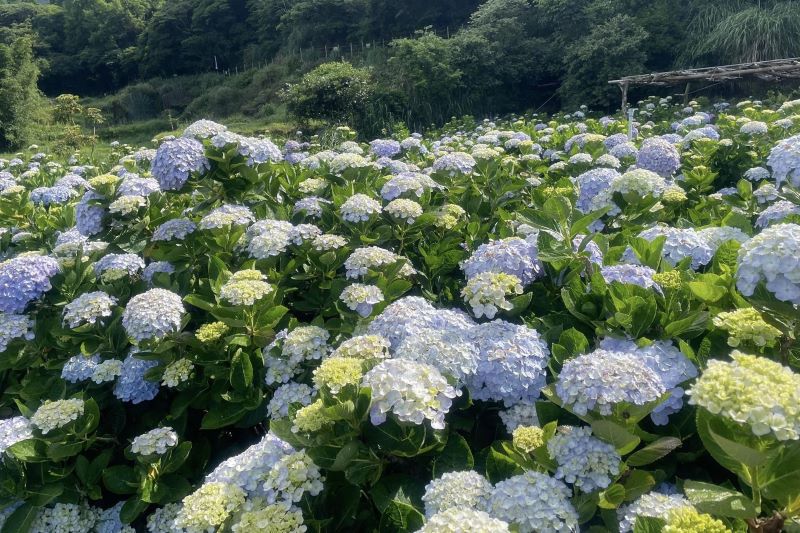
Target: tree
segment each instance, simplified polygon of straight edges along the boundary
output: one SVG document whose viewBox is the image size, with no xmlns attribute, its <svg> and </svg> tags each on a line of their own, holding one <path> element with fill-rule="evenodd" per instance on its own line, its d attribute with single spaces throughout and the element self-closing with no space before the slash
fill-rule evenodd
<svg viewBox="0 0 800 533">
<path fill-rule="evenodd" d="M 369 103 L 374 91 L 374 83 L 371 72 L 364 68 L 357 68 L 347 62 L 331 62 L 322 64 L 302 77 L 299 83 L 291 85 L 286 92 L 285 97 L 290 112 L 301 119 L 320 119 L 333 122 L 354 123 L 358 121 L 357 114 L 364 112 Z"/>
<path fill-rule="evenodd" d="M 40 71 L 33 53 L 34 37 L 28 32 L 3 31 L 0 35 L 0 146 L 4 149 L 16 148 L 29 141 L 31 133 L 42 107 L 42 97 L 36 85 Z"/>
</svg>

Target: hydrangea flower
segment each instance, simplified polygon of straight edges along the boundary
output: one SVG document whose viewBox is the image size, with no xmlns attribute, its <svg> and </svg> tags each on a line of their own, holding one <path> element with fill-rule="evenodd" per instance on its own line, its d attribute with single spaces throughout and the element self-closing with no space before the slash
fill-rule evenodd
<svg viewBox="0 0 800 533">
<path fill-rule="evenodd" d="M 763 228 L 768 226 L 775 222 L 781 221 L 791 215 L 796 215 L 800 214 L 800 206 L 796 205 L 791 202 L 785 200 L 781 200 L 769 206 L 760 213 L 755 224 L 756 227 Z"/>
<path fill-rule="evenodd" d="M 57 503 L 50 507 L 44 507 L 39 509 L 30 526 L 29 533 L 81 533 L 92 531 L 97 521 L 97 515 L 94 510 L 85 504 Z"/>
<path fill-rule="evenodd" d="M 538 448 L 544 445 L 544 433 L 543 429 L 537 426 L 517 426 L 512 433 L 512 442 L 514 447 L 527 453 L 531 453 Z"/>
<path fill-rule="evenodd" d="M 666 519 L 669 512 L 673 509 L 683 507 L 691 507 L 691 503 L 684 497 L 678 494 L 664 494 L 660 492 L 649 492 L 639 497 L 632 503 L 628 505 L 620 507 L 617 511 L 620 533 L 631 533 L 634 529 L 637 517 L 648 517 Z"/>
<path fill-rule="evenodd" d="M 616 282 L 636 285 L 646 289 L 652 288 L 660 293 L 662 288 L 655 282 L 653 278 L 656 274 L 655 270 L 645 266 L 629 264 L 620 264 L 601 267 L 600 272 L 604 279 L 607 283 Z"/>
<path fill-rule="evenodd" d="M 216 482 L 210 482 L 202 485 L 194 492 L 185 497 L 182 502 L 182 506 L 174 520 L 174 527 L 186 533 L 203 533 L 216 531 L 237 510 L 245 503 L 245 494 L 242 489 L 234 485 Z"/>
<path fill-rule="evenodd" d="M 770 435 L 779 440 L 800 440 L 800 376 L 788 368 L 768 359 L 734 351 L 731 355 L 731 361 L 710 360 L 705 370 L 688 392 L 690 396 L 689 404 L 701 406 L 711 413 L 728 419 L 736 423 L 748 426 L 756 436 Z"/>
<path fill-rule="evenodd" d="M 535 406 L 535 402 L 521 402 L 515 403 L 510 407 L 499 412 L 499 415 L 505 427 L 507 432 L 512 434 L 518 427 L 533 426 L 539 426 L 539 421 L 537 412 Z"/>
<path fill-rule="evenodd" d="M 296 214 L 302 212 L 307 216 L 318 218 L 322 216 L 323 206 L 332 203 L 328 200 L 314 196 L 310 196 L 301 199 L 296 202 L 293 208 L 293 213 Z"/>
<path fill-rule="evenodd" d="M 365 276 L 371 268 L 375 270 L 383 267 L 391 265 L 401 260 L 405 261 L 398 274 L 405 277 L 414 275 L 416 271 L 405 257 L 396 254 L 388 250 L 375 246 L 369 246 L 356 249 L 349 255 L 344 264 L 346 271 L 346 277 L 349 279 L 356 279 Z"/>
<path fill-rule="evenodd" d="M 401 359 L 390 359 L 381 362 L 364 376 L 362 386 L 372 389 L 372 402 L 370 410 L 371 424 L 378 425 L 386 421 L 387 413 L 391 412 L 401 421 L 422 424 L 427 418 L 434 429 L 445 429 L 444 416 L 449 411 L 453 399 L 461 393 L 453 388 L 435 367 L 427 364 Z"/>
<path fill-rule="evenodd" d="M 434 172 L 447 174 L 452 177 L 458 175 L 464 175 L 471 174 L 476 164 L 475 159 L 469 154 L 462 152 L 451 152 L 443 155 L 434 161 L 432 168 Z"/>
<path fill-rule="evenodd" d="M 362 359 L 367 361 L 372 360 L 382 360 L 390 357 L 389 350 L 391 345 L 388 340 L 379 335 L 360 335 L 344 341 L 332 352 L 331 357 L 342 357 Z"/>
<path fill-rule="evenodd" d="M 634 169 L 626 172 L 613 180 L 610 187 L 596 197 L 599 206 L 603 206 L 611 202 L 615 193 L 621 194 L 626 201 L 630 203 L 636 203 L 642 198 L 651 197 L 659 198 L 668 185 L 663 177 L 651 171 L 644 169 Z"/>
<path fill-rule="evenodd" d="M 310 496 L 317 496 L 323 489 L 323 478 L 318 467 L 304 450 L 284 455 L 277 460 L 268 472 L 262 485 L 266 501 L 270 503 L 283 503 L 289 505 L 300 502 L 306 494 Z"/>
<path fill-rule="evenodd" d="M 511 294 L 518 295 L 523 293 L 523 288 L 519 278 L 505 273 L 483 272 L 469 279 L 462 292 L 462 296 L 471 307 L 477 319 L 484 316 L 492 320 L 499 310 L 513 310 L 513 304 L 506 299 L 506 295 Z"/>
<path fill-rule="evenodd" d="M 169 363 L 164 370 L 161 382 L 162 385 L 170 388 L 174 388 L 187 381 L 191 378 L 194 368 L 194 364 L 188 358 L 181 358 Z"/>
<path fill-rule="evenodd" d="M 149 381 L 144 378 L 148 370 L 157 366 L 159 361 L 152 361 L 140 359 L 135 357 L 135 352 L 132 350 L 130 354 L 126 357 L 123 363 L 120 375 L 116 382 L 113 390 L 114 396 L 123 401 L 135 404 L 151 400 L 158 394 L 159 386 L 157 382 Z"/>
<path fill-rule="evenodd" d="M 783 181 L 788 181 L 792 186 L 796 187 L 800 186 L 800 135 L 796 135 L 780 141 L 772 148 L 766 163 L 772 168 L 772 175 L 776 182 L 776 186 L 780 186 Z"/>
<path fill-rule="evenodd" d="M 131 298 L 123 313 L 122 324 L 129 337 L 139 342 L 149 340 L 158 340 L 172 333 L 179 331 L 183 315 L 185 311 L 181 297 L 165 289 L 155 288 Z"/>
<path fill-rule="evenodd" d="M 537 257 L 538 253 L 535 239 L 524 239 L 517 237 L 511 237 L 505 239 L 494 241 L 480 245 L 467 260 L 463 261 L 461 265 L 467 279 L 471 280 L 482 273 L 503 273 L 514 276 L 519 279 L 522 285 L 527 285 L 543 274 L 543 268 Z"/>
<path fill-rule="evenodd" d="M 324 360 L 313 372 L 313 381 L 315 386 L 319 389 L 327 388 L 333 394 L 338 394 L 344 387 L 352 385 L 359 385 L 364 373 L 363 365 L 364 361 L 356 358 L 338 357 L 332 357 Z"/>
<path fill-rule="evenodd" d="M 291 446 L 271 433 L 267 433 L 259 442 L 248 447 L 241 453 L 228 458 L 221 463 L 210 473 L 206 476 L 205 483 L 221 483 L 239 488 L 251 497 L 264 497 L 266 494 L 263 483 L 274 465 L 282 458 L 295 452 Z"/>
<path fill-rule="evenodd" d="M 176 432 L 170 427 L 158 427 L 134 438 L 131 444 L 131 452 L 144 457 L 154 456 L 156 455 L 161 456 L 171 449 L 177 446 L 179 438 Z"/>
<path fill-rule="evenodd" d="M 7 313 L 0 312 L 0 353 L 5 352 L 9 344 L 16 339 L 32 340 L 36 337 L 33 331 L 34 323 L 32 319 L 26 315 Z"/>
<path fill-rule="evenodd" d="M 112 381 L 122 374 L 123 362 L 117 359 L 109 359 L 96 364 L 92 373 L 91 379 L 94 383 L 99 384 Z"/>
<path fill-rule="evenodd" d="M 75 328 L 84 324 L 96 324 L 112 314 L 112 308 L 116 303 L 117 299 L 101 291 L 95 291 L 80 295 L 64 307 L 63 320 L 70 328 Z"/>
<path fill-rule="evenodd" d="M 55 204 L 65 204 L 78 195 L 78 192 L 71 188 L 63 186 L 54 186 L 52 187 L 39 187 L 32 190 L 29 197 L 31 202 L 38 205 L 49 206 Z"/>
<path fill-rule="evenodd" d="M 580 355 L 564 363 L 555 385 L 555 392 L 567 408 L 579 415 L 585 415 L 591 410 L 605 416 L 611 415 L 615 406 L 622 402 L 640 406 L 660 399 L 666 392 L 666 388 L 658 374 L 649 367 L 634 354 L 598 349 L 588 354 Z"/>
<path fill-rule="evenodd" d="M 117 189 L 117 196 L 122 197 L 129 196 L 146 197 L 160 190 L 160 186 L 157 180 L 150 178 L 142 178 L 134 174 L 129 174 L 125 176 Z"/>
<path fill-rule="evenodd" d="M 97 513 L 97 521 L 95 527 L 96 533 L 136 533 L 135 529 L 128 525 L 123 524 L 120 515 L 124 502 L 120 502 L 105 510 L 95 509 Z"/>
<path fill-rule="evenodd" d="M 583 173 L 578 176 L 573 180 L 578 190 L 578 197 L 576 203 L 576 208 L 583 213 L 588 213 L 602 207 L 598 205 L 595 199 L 605 191 L 610 188 L 612 182 L 621 175 L 615 169 L 605 168 L 596 168 Z"/>
<path fill-rule="evenodd" d="M 265 259 L 282 254 L 292 243 L 295 237 L 296 227 L 289 222 L 278 220 L 263 220 L 255 223 L 249 228 L 243 238 L 242 243 L 248 251 L 250 256 L 257 259 Z"/>
<path fill-rule="evenodd" d="M 195 333 L 196 338 L 202 343 L 207 344 L 217 341 L 223 337 L 230 329 L 227 325 L 222 322 L 213 322 L 201 326 Z"/>
<path fill-rule="evenodd" d="M 335 175 L 340 175 L 349 169 L 355 169 L 364 168 L 372 166 L 371 161 L 355 153 L 343 153 L 335 156 L 328 163 L 328 167 Z"/>
<path fill-rule="evenodd" d="M 737 287 L 744 296 L 752 296 L 757 285 L 763 281 L 768 291 L 774 294 L 777 299 L 800 305 L 800 225 L 792 224 L 777 224 L 765 229 L 760 233 L 743 244 L 739 251 L 737 275 Z"/>
<path fill-rule="evenodd" d="M 193 233 L 197 228 L 196 224 L 187 218 L 174 218 L 163 223 L 154 231 L 151 241 L 157 241 L 184 240 L 187 236 Z"/>
<path fill-rule="evenodd" d="M 211 138 L 211 144 L 218 148 L 224 148 L 228 146 L 235 146 L 239 155 L 246 158 L 248 167 L 268 162 L 281 162 L 284 158 L 282 152 L 276 145 L 267 139 L 262 139 L 244 136 L 227 131 L 222 131 Z"/>
<path fill-rule="evenodd" d="M 261 506 L 242 512 L 238 519 L 231 527 L 232 533 L 249 533 L 253 532 L 266 533 L 304 533 L 308 530 L 305 525 L 302 512 L 294 507 L 288 507 L 283 504 L 272 504 L 261 507 Z M 247 502 L 245 508 L 249 507 Z"/>
<path fill-rule="evenodd" d="M 147 201 L 145 197 L 137 195 L 124 195 L 126 196 L 121 196 L 112 202 L 109 206 L 109 212 L 113 214 L 118 214 L 124 216 L 132 215 L 137 213 L 138 209 L 147 205 Z"/>
<path fill-rule="evenodd" d="M 329 349 L 327 344 L 330 334 L 325 330 L 317 326 L 300 326 L 287 333 L 283 339 L 283 343 L 281 354 L 292 362 L 298 364 L 302 361 L 320 359 L 327 355 Z"/>
<path fill-rule="evenodd" d="M 520 533 L 551 533 L 576 531 L 578 527 L 578 515 L 570 501 L 572 493 L 564 483 L 540 472 L 530 471 L 523 474 L 512 477 L 496 484 L 490 497 L 489 508 L 490 515 L 517 527 Z"/>
<path fill-rule="evenodd" d="M 488 508 L 488 501 L 492 488 L 491 483 L 482 475 L 474 471 L 456 471 L 443 474 L 426 485 L 424 494 L 422 498 L 426 518 L 430 519 L 433 515 L 452 508 L 467 508 L 485 512 Z"/>
<path fill-rule="evenodd" d="M 203 145 L 195 139 L 187 137 L 183 137 L 164 142 L 158 149 L 151 165 L 151 173 L 159 182 L 161 189 L 165 191 L 181 189 L 188 180 L 192 173 L 199 173 L 210 168 L 210 164 L 205 155 Z"/>
<path fill-rule="evenodd" d="M 366 317 L 372 314 L 373 306 L 385 300 L 381 290 L 377 286 L 355 283 L 345 288 L 340 295 L 340 299 L 350 310 L 355 311 L 362 317 Z"/>
<path fill-rule="evenodd" d="M 609 486 L 620 471 L 621 458 L 613 446 L 594 437 L 590 428 L 586 427 L 578 427 L 560 426 L 556 433 L 547 443 L 547 449 L 549 454 L 558 465 L 554 477 L 573 485 L 585 493 L 590 493 L 598 489 L 603 489 Z"/>
<path fill-rule="evenodd" d="M 664 244 L 662 254 L 669 264 L 673 266 L 685 258 L 691 257 L 691 268 L 695 270 L 708 263 L 713 257 L 713 251 L 706 240 L 695 230 L 691 228 L 674 228 L 666 226 L 654 226 L 640 232 L 638 237 L 652 242 L 659 237 L 665 236 L 666 240 Z M 632 251 L 622 258 L 631 262 L 635 262 Z"/>
<path fill-rule="evenodd" d="M 321 398 L 297 410 L 294 416 L 292 428 L 291 429 L 293 433 L 300 433 L 309 434 L 314 433 L 331 424 L 332 420 L 326 416 L 325 411 L 326 408 Z"/>
<path fill-rule="evenodd" d="M 475 325 L 471 318 L 462 311 L 436 308 L 423 298 L 412 296 L 408 296 L 390 304 L 376 317 L 369 323 L 367 333 L 380 335 L 388 341 L 395 350 L 405 338 L 416 334 L 420 329 L 425 328 L 447 330 L 456 330 L 465 332 Z"/>
<path fill-rule="evenodd" d="M 11 446 L 18 442 L 29 439 L 34 438 L 31 422 L 26 418 L 22 416 L 0 419 L 0 456 Z M 0 527 L 2 527 L 2 520 L 0 520 Z"/>
<path fill-rule="evenodd" d="M 509 525 L 503 521 L 492 517 L 485 512 L 467 508 L 452 507 L 430 517 L 425 524 L 417 533 L 510 533 Z"/>
<path fill-rule="evenodd" d="M 153 286 L 153 276 L 160 273 L 171 274 L 175 272 L 175 267 L 170 263 L 166 261 L 154 261 L 147 265 L 144 270 L 142 276 L 149 286 Z"/>
<path fill-rule="evenodd" d="M 380 214 L 382 210 L 381 204 L 377 201 L 364 194 L 359 193 L 350 197 L 341 205 L 340 210 L 343 220 L 355 223 L 368 221 L 374 215 Z"/>
<path fill-rule="evenodd" d="M 57 260 L 51 257 L 38 255 L 23 255 L 8 259 L 0 264 L 0 313 L 22 313 L 29 303 L 40 298 L 52 288 L 50 279 L 61 270 Z"/>
<path fill-rule="evenodd" d="M 274 290 L 270 284 L 264 281 L 265 277 L 260 271 L 251 269 L 249 270 L 242 270 L 233 274 L 220 290 L 220 297 L 235 306 L 253 306 L 255 302 L 262 299 Z"/>
<path fill-rule="evenodd" d="M 311 245 L 314 249 L 314 250 L 322 252 L 334 250 L 341 248 L 347 245 L 348 241 L 343 237 L 331 234 L 323 234 L 313 238 Z"/>
<path fill-rule="evenodd" d="M 479 350 L 477 370 L 467 383 L 471 396 L 476 399 L 487 401 L 501 401 L 507 406 L 537 399 L 541 389 L 545 384 L 546 370 L 549 359 L 549 351 L 546 344 L 539 336 L 536 330 L 500 320 L 478 325 L 469 331 L 468 338 Z"/>
<path fill-rule="evenodd" d="M 694 507 L 688 506 L 681 506 L 668 510 L 666 517 L 666 525 L 662 528 L 662 533 L 730 533 L 730 529 L 721 521 L 714 518 L 710 515 L 698 512 Z"/>
<path fill-rule="evenodd" d="M 414 172 L 402 172 L 391 177 L 381 188 L 381 197 L 388 201 L 394 200 L 409 192 L 419 198 L 423 195 L 426 190 L 440 188 L 440 185 L 431 178 L 425 174 Z"/>
<path fill-rule="evenodd" d="M 240 226 L 247 226 L 254 222 L 255 218 L 250 209 L 244 206 L 225 204 L 215 209 L 203 217 L 197 226 L 202 230 L 217 229 L 235 225 Z"/>
<path fill-rule="evenodd" d="M 423 209 L 420 204 L 412 200 L 400 198 L 391 201 L 384 209 L 386 213 L 395 218 L 404 221 L 408 224 L 413 224 L 415 220 L 423 214 Z"/>
<path fill-rule="evenodd" d="M 185 128 L 183 134 L 184 137 L 191 137 L 204 139 L 210 138 L 222 132 L 227 131 L 227 127 L 223 125 L 207 119 L 201 119 L 194 122 Z"/>
<path fill-rule="evenodd" d="M 680 154 L 673 144 L 664 139 L 655 137 L 646 139 L 642 144 L 638 152 L 636 160 L 636 164 L 638 168 L 648 170 L 666 178 L 672 176 L 681 166 Z"/>
<path fill-rule="evenodd" d="M 744 178 L 755 183 L 770 179 L 771 175 L 769 170 L 763 167 L 754 167 L 747 170 L 744 174 Z"/>
<path fill-rule="evenodd" d="M 118 280 L 125 276 L 136 277 L 145 267 L 144 259 L 135 254 L 126 253 L 122 254 L 109 254 L 99 259 L 93 266 L 95 275 L 101 277 L 107 281 Z"/>
<path fill-rule="evenodd" d="M 75 383 L 87 380 L 91 378 L 97 366 L 101 362 L 101 358 L 97 355 L 87 356 L 81 354 L 72 357 L 66 362 L 62 368 L 61 376 L 66 382 Z"/>
<path fill-rule="evenodd" d="M 38 429 L 45 435 L 54 430 L 65 426 L 76 420 L 84 414 L 85 405 L 83 400 L 75 398 L 52 401 L 47 399 L 43 404 L 42 403 L 30 419 L 31 424 Z"/>
<path fill-rule="evenodd" d="M 476 345 L 459 332 L 455 331 L 427 329 L 420 329 L 415 335 L 406 337 L 396 349 L 395 357 L 425 363 L 435 367 L 446 376 L 452 378 L 458 382 L 462 382 L 477 371 L 478 365 L 479 350 Z"/>
<path fill-rule="evenodd" d="M 370 142 L 370 152 L 377 157 L 393 157 L 401 152 L 401 146 L 399 142 L 391 139 L 376 139 Z"/>
<path fill-rule="evenodd" d="M 697 231 L 698 235 L 706 241 L 714 254 L 722 244 L 731 241 L 737 242 L 741 244 L 747 241 L 750 237 L 739 228 L 727 226 L 715 226 L 701 229 Z"/>
<path fill-rule="evenodd" d="M 312 403 L 314 394 L 314 390 L 308 385 L 301 383 L 290 382 L 282 385 L 276 389 L 268 404 L 267 409 L 268 417 L 273 420 L 283 418 L 289 416 L 289 407 L 293 404 L 297 404 L 304 407 Z"/>
</svg>

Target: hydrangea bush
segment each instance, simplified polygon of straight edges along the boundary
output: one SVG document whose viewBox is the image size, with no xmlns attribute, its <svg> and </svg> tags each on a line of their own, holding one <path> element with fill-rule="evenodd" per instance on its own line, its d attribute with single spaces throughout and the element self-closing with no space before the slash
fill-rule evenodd
<svg viewBox="0 0 800 533">
<path fill-rule="evenodd" d="M 510 116 L 498 121 L 457 120 L 438 131 L 362 142 L 354 135 L 281 140 L 244 136 L 206 119 L 148 148 L 115 147 L 113 160 L 23 153 L 3 169 L 0 212 L 0 532 L 301 533 L 313 531 L 446 532 L 775 532 L 800 528 L 800 191 L 799 120 L 778 103 L 744 102 L 736 106 L 677 106 L 669 99 L 648 99 L 638 107 L 631 130 L 624 117 L 600 116 L 585 108 L 573 114 Z"/>
</svg>

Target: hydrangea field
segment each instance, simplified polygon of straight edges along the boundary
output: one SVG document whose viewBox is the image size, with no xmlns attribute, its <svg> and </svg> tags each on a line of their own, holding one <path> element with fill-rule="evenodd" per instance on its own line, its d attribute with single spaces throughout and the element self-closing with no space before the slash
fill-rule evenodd
<svg viewBox="0 0 800 533">
<path fill-rule="evenodd" d="M 773 105 L 755 101 L 685 106 L 654 98 L 640 103 L 634 122 L 583 110 L 551 117 L 529 114 L 491 122 L 457 121 L 433 135 L 359 142 L 347 127 L 328 137 L 276 142 L 240 135 L 204 119 L 146 149 L 114 144 L 103 162 L 77 154 L 67 160 L 32 149 L 0 163 L 0 518 L 3 533 L 321 532 L 526 533 L 533 532 L 688 533 L 800 531 L 800 228 L 800 100 Z"/>
</svg>

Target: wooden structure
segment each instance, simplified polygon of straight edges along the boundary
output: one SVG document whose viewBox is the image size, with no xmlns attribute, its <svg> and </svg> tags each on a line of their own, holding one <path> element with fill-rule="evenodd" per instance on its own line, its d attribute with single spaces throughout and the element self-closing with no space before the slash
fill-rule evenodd
<svg viewBox="0 0 800 533">
<path fill-rule="evenodd" d="M 691 69 L 655 73 L 640 75 L 626 76 L 616 80 L 611 80 L 607 83 L 619 86 L 622 93 L 622 111 L 627 113 L 628 103 L 628 88 L 634 86 L 665 86 L 686 83 L 684 94 L 685 104 L 688 100 L 690 82 L 721 82 L 750 77 L 771 81 L 778 81 L 786 79 L 800 79 L 800 58 L 789 58 L 776 60 L 764 61 Z"/>
</svg>

